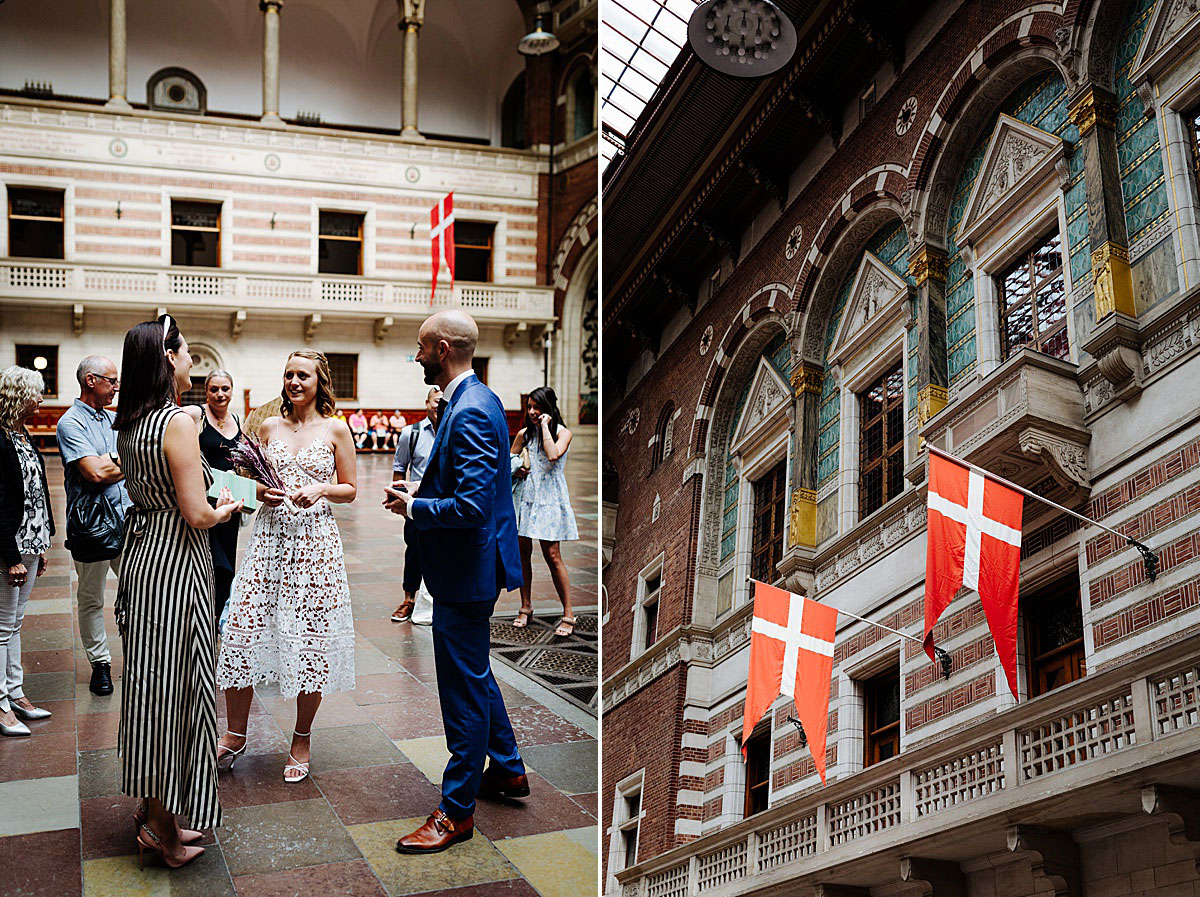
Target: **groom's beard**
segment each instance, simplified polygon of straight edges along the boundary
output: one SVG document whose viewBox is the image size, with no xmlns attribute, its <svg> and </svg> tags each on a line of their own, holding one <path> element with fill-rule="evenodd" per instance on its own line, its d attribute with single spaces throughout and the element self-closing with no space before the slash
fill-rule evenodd
<svg viewBox="0 0 1200 897">
<path fill-rule="evenodd" d="M 435 385 L 437 378 L 442 372 L 443 368 L 440 362 L 436 361 L 420 362 L 424 372 L 424 383 L 428 385 Z"/>
</svg>

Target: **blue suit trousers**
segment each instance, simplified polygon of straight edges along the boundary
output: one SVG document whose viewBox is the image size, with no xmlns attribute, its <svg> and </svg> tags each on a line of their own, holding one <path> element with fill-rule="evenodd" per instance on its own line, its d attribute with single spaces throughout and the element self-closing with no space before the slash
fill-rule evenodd
<svg viewBox="0 0 1200 897">
<path fill-rule="evenodd" d="M 490 620 L 496 600 L 460 603 L 439 602 L 435 599 L 432 631 L 438 688 L 447 745 L 451 756 L 443 774 L 441 810 L 455 820 L 473 815 L 486 757 L 505 776 L 522 775 L 525 770 L 500 690 L 491 670 L 490 659 Z"/>
</svg>

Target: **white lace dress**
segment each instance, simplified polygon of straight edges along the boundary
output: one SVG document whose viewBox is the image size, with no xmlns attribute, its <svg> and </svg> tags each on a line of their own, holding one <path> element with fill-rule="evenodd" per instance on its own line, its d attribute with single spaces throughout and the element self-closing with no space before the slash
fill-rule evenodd
<svg viewBox="0 0 1200 897">
<path fill-rule="evenodd" d="M 296 509 L 260 507 L 245 558 L 233 582 L 229 610 L 218 663 L 217 684 L 219 688 L 244 687 L 278 680 L 282 696 L 290 699 L 301 692 L 329 694 L 355 688 L 353 622 L 341 538 L 328 500 L 322 499 L 309 509 Z M 290 492 L 309 483 L 329 481 L 336 469 L 333 452 L 322 438 L 311 443 L 293 456 L 282 441 L 274 438 L 263 448 Z"/>
</svg>

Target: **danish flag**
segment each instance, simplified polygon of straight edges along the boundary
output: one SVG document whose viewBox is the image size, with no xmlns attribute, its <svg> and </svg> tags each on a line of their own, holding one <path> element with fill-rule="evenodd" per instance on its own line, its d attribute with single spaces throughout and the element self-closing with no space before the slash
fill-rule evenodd
<svg viewBox="0 0 1200 897">
<path fill-rule="evenodd" d="M 934 659 L 932 630 L 960 588 L 977 590 L 1012 694 L 1017 697 L 1015 662 L 1023 495 L 975 470 L 931 452 L 929 457 L 928 530 L 924 646 L 930 659 Z"/>
<path fill-rule="evenodd" d="M 747 742 L 754 727 L 777 697 L 782 694 L 792 698 L 806 735 L 814 763 L 823 783 L 826 778 L 825 758 L 829 700 L 837 616 L 837 609 L 756 581 L 754 585 L 754 607 L 751 632 L 751 648 L 742 742 L 745 756 Z"/>
<path fill-rule="evenodd" d="M 453 191 L 441 199 L 431 210 L 432 291 L 431 296 L 431 305 L 435 294 L 438 275 L 441 264 L 445 263 L 450 275 L 451 289 L 454 281 L 454 232 Z"/>
</svg>

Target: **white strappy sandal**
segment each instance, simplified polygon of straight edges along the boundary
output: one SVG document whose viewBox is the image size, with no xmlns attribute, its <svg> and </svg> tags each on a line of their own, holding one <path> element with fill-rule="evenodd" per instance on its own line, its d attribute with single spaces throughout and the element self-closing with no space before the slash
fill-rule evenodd
<svg viewBox="0 0 1200 897">
<path fill-rule="evenodd" d="M 292 784 L 297 784 L 305 780 L 308 776 L 310 771 L 309 767 L 310 761 L 302 762 L 298 762 L 294 756 L 289 752 L 288 758 L 291 762 L 286 764 L 283 770 L 283 776 L 285 783 Z M 311 737 L 311 729 L 309 733 L 301 733 L 294 731 L 294 737 Z M 300 774 L 296 777 L 289 777 L 289 772 L 296 772 Z"/>
<path fill-rule="evenodd" d="M 223 768 L 232 769 L 238 756 L 242 754 L 246 749 L 248 745 L 247 739 L 240 748 L 232 749 L 222 745 L 218 741 L 217 763 L 218 769 L 222 768 L 221 764 L 225 759 L 229 759 L 228 765 Z M 246 735 L 243 733 L 238 733 L 228 730 L 226 734 L 245 739 Z"/>
</svg>

